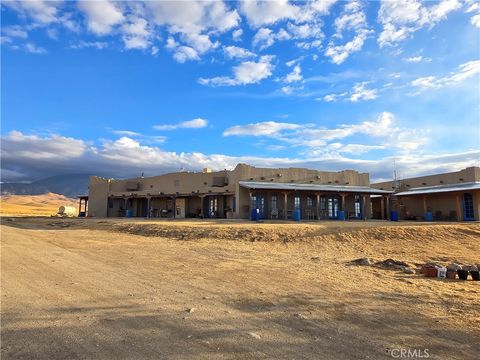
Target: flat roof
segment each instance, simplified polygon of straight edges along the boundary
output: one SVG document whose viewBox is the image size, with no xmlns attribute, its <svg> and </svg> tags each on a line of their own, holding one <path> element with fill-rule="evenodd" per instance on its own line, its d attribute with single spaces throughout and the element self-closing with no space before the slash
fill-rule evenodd
<svg viewBox="0 0 480 360">
<path fill-rule="evenodd" d="M 464 182 L 466 183 L 447 184 L 443 185 L 429 186 L 413 188 L 407 191 L 400 192 L 394 195 L 399 196 L 408 196 L 424 194 L 442 193 L 451 192 L 456 192 L 474 190 L 480 190 L 480 182 Z"/>
<path fill-rule="evenodd" d="M 240 181 L 239 185 L 245 188 L 252 189 L 278 190 L 309 191 L 335 192 L 338 193 L 342 192 L 374 194 L 392 194 L 392 191 L 381 190 L 372 188 L 368 186 L 333 185 L 319 184 L 290 183 L 259 182 Z"/>
</svg>

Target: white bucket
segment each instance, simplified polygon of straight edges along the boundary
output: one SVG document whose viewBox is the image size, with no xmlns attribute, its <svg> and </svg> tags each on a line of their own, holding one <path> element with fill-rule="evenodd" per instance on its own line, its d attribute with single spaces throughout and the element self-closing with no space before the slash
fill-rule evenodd
<svg viewBox="0 0 480 360">
<path fill-rule="evenodd" d="M 445 267 L 441 267 L 437 268 L 437 277 L 440 278 L 446 278 L 446 274 L 447 270 Z"/>
</svg>

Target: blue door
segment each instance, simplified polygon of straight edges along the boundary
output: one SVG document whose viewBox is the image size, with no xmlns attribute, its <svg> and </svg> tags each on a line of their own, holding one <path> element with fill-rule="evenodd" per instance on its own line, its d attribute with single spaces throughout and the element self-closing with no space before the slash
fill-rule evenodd
<svg viewBox="0 0 480 360">
<path fill-rule="evenodd" d="M 256 202 L 257 202 L 256 206 L 259 210 L 259 219 L 266 219 L 266 210 L 265 195 L 261 193 L 259 193 L 258 195 L 257 193 Z"/>
<path fill-rule="evenodd" d="M 473 198 L 472 194 L 466 192 L 463 196 L 463 203 L 464 217 L 464 221 L 470 221 L 474 220 Z"/>
</svg>

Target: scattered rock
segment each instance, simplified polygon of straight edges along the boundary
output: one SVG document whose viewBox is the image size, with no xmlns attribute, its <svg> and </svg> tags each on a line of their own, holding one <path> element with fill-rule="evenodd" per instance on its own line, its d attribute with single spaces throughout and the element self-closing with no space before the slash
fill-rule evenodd
<svg viewBox="0 0 480 360">
<path fill-rule="evenodd" d="M 413 269 L 409 268 L 404 268 L 402 271 L 407 274 L 414 274 L 417 272 Z"/>
<path fill-rule="evenodd" d="M 404 268 L 408 268 L 409 266 L 408 264 L 402 261 L 398 261 L 393 259 L 385 259 L 387 260 L 376 262 L 375 265 L 377 266 L 385 268 L 392 268 L 398 270 L 402 270 L 402 272 Z"/>
<path fill-rule="evenodd" d="M 253 338 L 257 339 L 261 339 L 261 336 L 257 334 L 254 332 L 248 332 L 248 335 L 252 337 Z"/>
<path fill-rule="evenodd" d="M 367 258 L 358 258 L 360 259 L 356 259 L 349 262 L 350 265 L 367 266 L 373 265 L 371 259 Z"/>
<path fill-rule="evenodd" d="M 191 308 L 187 310 L 187 312 L 192 313 L 196 311 L 196 309 L 195 308 Z"/>
<path fill-rule="evenodd" d="M 300 313 L 298 313 L 294 315 L 296 317 L 302 319 L 308 319 L 306 316 Z"/>
<path fill-rule="evenodd" d="M 319 261 L 320 260 L 320 256 L 313 256 L 315 257 L 311 257 L 311 260 L 315 261 Z"/>
</svg>

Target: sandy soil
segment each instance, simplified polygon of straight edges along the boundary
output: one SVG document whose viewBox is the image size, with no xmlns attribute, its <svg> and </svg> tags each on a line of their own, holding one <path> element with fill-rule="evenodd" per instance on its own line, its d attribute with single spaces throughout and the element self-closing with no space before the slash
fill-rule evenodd
<svg viewBox="0 0 480 360">
<path fill-rule="evenodd" d="M 60 206 L 72 206 L 78 209 L 78 201 L 58 194 L 50 193 L 39 195 L 2 195 L 0 203 L 0 216 L 48 216 L 56 214 Z"/>
<path fill-rule="evenodd" d="M 17 218 L 1 220 L 1 241 L 2 359 L 39 358 L 48 359 L 392 359 L 392 349 L 428 349 L 429 359 L 478 359 L 480 352 L 480 282 L 439 280 L 375 267 L 351 266 L 347 262 L 360 257 L 403 260 L 414 267 L 427 261 L 473 263 L 480 262 L 480 224 L 437 224 L 370 222 L 262 223 L 214 221 L 157 221 L 113 219 L 96 220 L 87 219 Z"/>
</svg>

